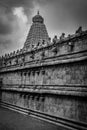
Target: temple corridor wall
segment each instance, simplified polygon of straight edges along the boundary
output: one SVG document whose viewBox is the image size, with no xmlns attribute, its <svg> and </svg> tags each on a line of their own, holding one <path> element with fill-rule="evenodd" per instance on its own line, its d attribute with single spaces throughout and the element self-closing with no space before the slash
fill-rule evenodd
<svg viewBox="0 0 87 130">
<path fill-rule="evenodd" d="M 67 84 L 72 85 L 87 85 L 87 61 L 83 61 L 82 63 L 80 62 L 76 63 L 62 64 L 50 66 L 51 67 L 36 68 L 32 70 L 32 69 L 25 70 L 13 72 L 9 72 L 4 74 L 4 72 L 0 77 L 1 78 L 2 78 L 3 83 L 3 87 L 7 87 L 4 85 L 11 85 L 12 88 L 12 85 L 18 85 L 16 86 L 21 87 L 23 85 L 69 85 Z"/>
<path fill-rule="evenodd" d="M 85 116 L 87 113 L 87 104 L 86 99 L 80 98 L 72 96 L 53 95 L 44 95 L 36 94 L 32 93 L 34 94 L 26 93 L 28 94 L 23 93 L 11 92 L 2 92 L 2 101 L 4 102 L 11 103 L 11 104 L 25 108 L 26 108 L 37 111 L 52 115 L 56 117 L 57 115 L 57 117 L 66 118 L 71 120 L 87 122 L 87 116 Z"/>
</svg>

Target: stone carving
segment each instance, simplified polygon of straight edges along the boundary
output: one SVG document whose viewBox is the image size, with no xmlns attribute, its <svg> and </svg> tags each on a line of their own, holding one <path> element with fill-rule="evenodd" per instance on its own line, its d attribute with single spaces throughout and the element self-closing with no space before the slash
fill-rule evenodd
<svg viewBox="0 0 87 130">
<path fill-rule="evenodd" d="M 42 75 L 45 75 L 45 70 L 42 70 Z"/>
<path fill-rule="evenodd" d="M 82 26 L 80 26 L 76 31 L 76 35 L 78 33 L 82 33 Z"/>
<path fill-rule="evenodd" d="M 58 41 L 56 34 L 53 39 L 53 42 L 54 44 L 57 43 L 57 39 Z"/>
<path fill-rule="evenodd" d="M 30 57 L 30 58 L 34 59 L 34 53 L 32 53 Z"/>
<path fill-rule="evenodd" d="M 58 51 L 57 47 L 54 47 L 52 50 L 54 53 L 56 55 Z"/>
<path fill-rule="evenodd" d="M 45 58 L 45 52 L 43 50 L 41 54 L 43 60 L 44 56 Z"/>
<path fill-rule="evenodd" d="M 23 64 L 25 61 L 25 57 L 23 55 L 22 60 Z"/>
<path fill-rule="evenodd" d="M 69 47 L 69 51 L 73 51 L 74 47 L 74 42 L 70 42 L 68 43 Z"/>
<path fill-rule="evenodd" d="M 36 45 L 35 44 L 37 45 L 38 43 L 38 41 L 39 43 L 41 38 L 43 42 L 43 40 L 47 41 L 49 37 L 47 32 L 46 27 L 44 23 L 44 20 L 42 16 L 39 15 L 41 14 L 38 14 L 32 18 L 32 22 L 33 22 L 28 35 L 26 41 L 24 45 L 24 48 L 29 48 L 31 44 L 32 45 Z M 32 47 L 31 48 L 32 50 Z"/>
<path fill-rule="evenodd" d="M 10 66 L 12 62 L 11 63 L 11 59 L 9 62 Z"/>
<path fill-rule="evenodd" d="M 62 33 L 61 37 L 60 35 L 60 40 L 63 40 L 65 37 L 65 33 Z"/>
<path fill-rule="evenodd" d="M 18 57 L 16 57 L 15 62 L 17 65 L 18 63 Z"/>
</svg>

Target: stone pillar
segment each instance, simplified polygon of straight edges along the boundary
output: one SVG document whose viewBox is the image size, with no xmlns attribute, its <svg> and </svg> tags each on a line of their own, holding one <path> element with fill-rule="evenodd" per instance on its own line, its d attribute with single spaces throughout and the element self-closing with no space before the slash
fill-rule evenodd
<svg viewBox="0 0 87 130">
<path fill-rule="evenodd" d="M 43 70 L 41 71 L 42 77 L 42 86 L 44 84 L 44 80 L 45 74 L 45 70 Z"/>
<path fill-rule="evenodd" d="M 2 86 L 0 82 L 0 103 L 2 100 L 2 95 L 1 86 Z"/>
<path fill-rule="evenodd" d="M 44 112 L 44 97 L 41 95 L 39 99 L 40 109 L 40 111 Z"/>
<path fill-rule="evenodd" d="M 37 80 L 38 82 L 36 83 L 41 85 L 42 83 L 42 75 L 40 70 L 38 70 L 37 73 Z"/>
<path fill-rule="evenodd" d="M 26 72 L 26 85 L 28 85 L 29 83 L 29 79 L 28 72 Z M 26 87 L 27 87 L 28 86 L 26 86 Z"/>
<path fill-rule="evenodd" d="M 28 94 L 27 97 L 27 108 L 30 108 L 29 103 L 30 105 L 30 94 Z"/>
<path fill-rule="evenodd" d="M 35 83 L 35 71 L 32 71 L 32 85 L 36 84 Z"/>
<path fill-rule="evenodd" d="M 28 75 L 28 84 L 31 84 L 30 81 L 31 72 L 29 70 Z"/>
<path fill-rule="evenodd" d="M 21 101 L 22 107 L 24 107 L 24 93 L 22 96 L 22 100 Z"/>
<path fill-rule="evenodd" d="M 38 71 L 40 70 L 36 71 L 36 84 L 39 84 L 38 80 L 39 78 L 40 71 Z"/>
<path fill-rule="evenodd" d="M 19 99 L 20 101 L 20 97 L 19 93 L 16 93 L 16 105 L 20 106 L 20 102 Z"/>
<path fill-rule="evenodd" d="M 26 86 L 26 76 L 27 72 L 25 72 L 24 75 L 24 86 Z"/>
<path fill-rule="evenodd" d="M 35 96 L 34 100 L 35 102 L 35 110 L 38 110 L 38 108 L 39 96 Z"/>
<path fill-rule="evenodd" d="M 21 87 L 23 83 L 23 72 L 21 70 Z"/>
<path fill-rule="evenodd" d="M 33 100 L 34 98 L 32 94 L 30 97 L 29 107 L 30 106 L 29 108 L 32 109 L 34 109 L 33 102 L 34 104 Z"/>
<path fill-rule="evenodd" d="M 25 95 L 24 98 L 24 107 L 28 108 L 28 95 Z"/>
<path fill-rule="evenodd" d="M 19 98 L 20 96 L 20 106 L 22 106 L 22 94 L 21 92 Z"/>
</svg>

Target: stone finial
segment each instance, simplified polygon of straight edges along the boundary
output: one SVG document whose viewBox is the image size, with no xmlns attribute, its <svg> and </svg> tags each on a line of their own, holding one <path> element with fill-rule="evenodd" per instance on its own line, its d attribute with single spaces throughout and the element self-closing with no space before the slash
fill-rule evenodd
<svg viewBox="0 0 87 130">
<path fill-rule="evenodd" d="M 43 40 L 42 42 L 43 46 L 45 44 L 45 40 Z"/>
<path fill-rule="evenodd" d="M 48 38 L 49 42 L 51 42 L 51 38 L 50 37 Z"/>
<path fill-rule="evenodd" d="M 2 55 L 2 60 L 4 58 Z"/>
<path fill-rule="evenodd" d="M 19 50 L 17 50 L 17 53 L 19 53 Z"/>
<path fill-rule="evenodd" d="M 47 41 L 47 45 L 50 45 L 51 43 L 51 38 L 49 37 Z"/>
<path fill-rule="evenodd" d="M 76 35 L 78 33 L 82 33 L 82 26 L 80 26 L 76 31 Z"/>
<path fill-rule="evenodd" d="M 65 33 L 62 33 L 61 37 L 60 35 L 60 40 L 64 39 L 65 37 Z"/>
<path fill-rule="evenodd" d="M 53 40 L 54 45 L 57 41 L 57 36 L 55 35 L 53 39 Z"/>
<path fill-rule="evenodd" d="M 37 44 L 37 48 L 40 44 L 40 43 L 39 41 Z"/>
<path fill-rule="evenodd" d="M 57 39 L 57 35 L 55 35 L 54 38 Z"/>
<path fill-rule="evenodd" d="M 38 16 L 40 14 L 38 9 L 37 14 Z"/>
<path fill-rule="evenodd" d="M 15 55 L 15 51 L 13 51 L 13 57 Z"/>
<path fill-rule="evenodd" d="M 68 38 L 72 37 L 70 36 L 72 35 L 68 34 Z"/>
</svg>

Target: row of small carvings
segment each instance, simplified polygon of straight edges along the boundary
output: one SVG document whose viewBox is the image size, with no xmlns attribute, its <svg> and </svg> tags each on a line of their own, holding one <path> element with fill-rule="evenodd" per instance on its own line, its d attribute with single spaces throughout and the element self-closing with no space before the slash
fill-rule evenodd
<svg viewBox="0 0 87 130">
<path fill-rule="evenodd" d="M 65 40 L 65 41 L 73 38 L 79 35 L 79 34 L 86 33 L 87 33 L 87 31 L 82 31 L 82 29 L 80 26 L 79 28 L 76 32 L 76 34 L 72 35 L 68 35 L 68 37 L 65 37 L 65 33 L 62 33 L 62 34 L 59 39 L 58 39 L 56 35 L 54 37 L 51 43 L 51 38 L 48 39 L 48 41 L 43 40 L 41 44 L 39 42 L 36 48 L 36 46 L 31 46 L 33 47 L 26 49 L 28 48 L 19 49 L 21 50 L 14 51 L 9 54 L 5 54 L 5 56 L 0 57 L 0 60 L 5 59 L 7 59 L 18 55 L 23 54 L 27 52 L 41 48 L 52 45 L 57 43 L 61 43 L 60 42 Z"/>
<path fill-rule="evenodd" d="M 26 55 L 19 55 L 11 58 L 5 59 L 7 58 L 3 58 L 1 61 L 0 59 L 0 67 L 12 66 L 13 65 L 21 65 L 21 66 L 26 64 L 24 63 L 36 61 L 39 60 L 39 61 L 49 57 L 50 56 L 46 54 L 44 49 L 43 51 L 42 49 L 41 55 L 40 53 L 39 58 L 34 56 L 36 55 L 35 54 L 37 53 L 33 52 L 29 54 L 31 55 L 28 55 L 29 59 L 30 60 L 26 60 Z M 57 55 L 59 51 L 57 47 L 53 47 L 52 49 L 51 47 L 51 55 L 53 52 L 53 56 L 50 57 L 58 56 Z M 69 46 L 69 48 L 67 52 L 70 52 L 68 53 L 73 52 L 74 48 L 74 43 L 73 42 L 69 42 L 67 45 Z"/>
<path fill-rule="evenodd" d="M 35 99 L 39 101 L 44 101 L 45 99 L 44 95 L 40 94 L 41 93 L 35 94 L 27 94 L 22 92 L 22 93 L 19 94 L 21 99 L 22 96 L 25 100 L 25 98 L 33 100 Z M 4 93 L 3 95 L 4 97 L 5 98 L 7 94 Z M 13 97 L 14 97 L 14 96 L 13 95 Z M 7 99 L 7 98 L 6 97 L 6 99 Z M 14 103 L 14 100 L 13 101 Z"/>
</svg>

